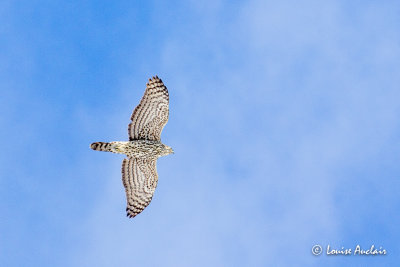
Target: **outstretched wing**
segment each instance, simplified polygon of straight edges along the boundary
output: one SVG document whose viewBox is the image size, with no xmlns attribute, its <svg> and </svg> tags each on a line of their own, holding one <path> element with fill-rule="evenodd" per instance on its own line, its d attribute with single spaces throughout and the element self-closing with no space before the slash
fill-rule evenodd
<svg viewBox="0 0 400 267">
<path fill-rule="evenodd" d="M 131 117 L 131 122 L 129 125 L 128 130 L 130 141 L 135 140 L 144 140 L 161 141 L 161 133 L 168 120 L 169 112 L 169 94 L 167 89 L 162 80 L 155 76 L 147 83 L 145 92 L 139 105 L 135 109 Z"/>
<path fill-rule="evenodd" d="M 127 200 L 127 206 L 126 211 L 128 217 L 132 218 L 141 212 L 148 206 L 151 201 L 158 182 L 158 177 L 156 167 L 156 158 L 146 159 L 132 158 L 124 159 L 122 165 L 122 178 L 123 184 L 125 188 Z"/>
</svg>

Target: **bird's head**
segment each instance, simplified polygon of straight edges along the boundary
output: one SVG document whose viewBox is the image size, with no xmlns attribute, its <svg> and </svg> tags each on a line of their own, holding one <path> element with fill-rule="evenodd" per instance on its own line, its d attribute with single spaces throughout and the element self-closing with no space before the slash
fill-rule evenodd
<svg viewBox="0 0 400 267">
<path fill-rule="evenodd" d="M 174 152 L 172 148 L 166 145 L 163 145 L 162 154 L 162 156 L 165 156 L 170 154 L 174 154 Z"/>
</svg>

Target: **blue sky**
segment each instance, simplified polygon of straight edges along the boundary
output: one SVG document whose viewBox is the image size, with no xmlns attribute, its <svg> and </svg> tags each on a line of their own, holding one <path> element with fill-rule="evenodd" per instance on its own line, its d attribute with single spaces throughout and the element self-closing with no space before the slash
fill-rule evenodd
<svg viewBox="0 0 400 267">
<path fill-rule="evenodd" d="M 0 159 L 0 266 L 354 266 L 387 266 L 399 263 L 400 179 L 400 5 L 398 1 L 221 1 L 6 1 L 0 2 L 0 136 L 2 141 Z M 95 141 L 126 140 L 130 114 L 141 98 L 147 79 L 156 74 L 162 78 L 170 91 L 170 119 L 162 135 L 163 142 L 173 147 L 176 154 L 158 160 L 159 184 L 152 202 L 144 212 L 131 221 L 125 217 L 125 197 L 120 171 L 123 156 L 90 151 L 89 144 Z M 387 249 L 386 256 L 313 256 L 310 249 L 315 245 L 352 248 L 359 244 L 366 249 L 373 245 Z"/>
</svg>

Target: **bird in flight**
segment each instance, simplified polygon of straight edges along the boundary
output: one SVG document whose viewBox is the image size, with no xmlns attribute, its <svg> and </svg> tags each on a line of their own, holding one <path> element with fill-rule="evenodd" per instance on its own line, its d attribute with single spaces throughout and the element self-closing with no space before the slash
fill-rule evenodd
<svg viewBox="0 0 400 267">
<path fill-rule="evenodd" d="M 99 142 L 92 143 L 90 146 L 93 150 L 125 154 L 128 159 L 123 159 L 122 166 L 122 180 L 126 191 L 127 205 L 126 211 L 129 218 L 133 218 L 144 210 L 148 206 L 151 201 L 158 182 L 158 176 L 156 168 L 156 162 L 159 157 L 168 155 L 174 153 L 172 148 L 161 143 L 161 133 L 168 120 L 169 114 L 169 94 L 167 89 L 160 78 L 156 76 L 150 79 L 146 86 L 145 92 L 139 104 L 134 110 L 131 117 L 131 122 L 128 127 L 129 141 Z"/>
</svg>

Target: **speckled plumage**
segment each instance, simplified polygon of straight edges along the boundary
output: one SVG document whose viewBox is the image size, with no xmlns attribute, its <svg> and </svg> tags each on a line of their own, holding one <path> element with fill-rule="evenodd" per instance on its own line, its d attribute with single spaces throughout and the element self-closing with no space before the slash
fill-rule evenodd
<svg viewBox="0 0 400 267">
<path fill-rule="evenodd" d="M 173 149 L 161 143 L 161 133 L 168 120 L 169 112 L 169 96 L 168 91 L 161 79 L 155 76 L 147 83 L 146 90 L 139 105 L 135 109 L 131 117 L 131 122 L 128 127 L 129 141 L 101 142 L 96 142 L 91 144 L 92 150 L 104 151 L 123 154 L 127 155 L 128 159 L 124 159 L 122 165 L 122 180 L 125 188 L 127 200 L 127 206 L 126 211 L 128 217 L 133 218 L 147 207 L 151 201 L 158 182 L 158 177 L 156 167 L 157 158 L 163 156 L 173 153 Z"/>
</svg>

